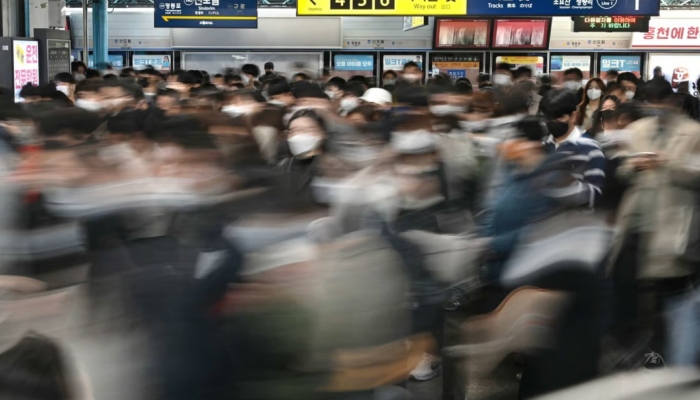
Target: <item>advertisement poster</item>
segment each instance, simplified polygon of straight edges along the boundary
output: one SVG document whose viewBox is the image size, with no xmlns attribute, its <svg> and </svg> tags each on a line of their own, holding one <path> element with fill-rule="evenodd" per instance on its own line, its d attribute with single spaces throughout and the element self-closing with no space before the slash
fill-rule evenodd
<svg viewBox="0 0 700 400">
<path fill-rule="evenodd" d="M 641 77 L 641 57 L 637 55 L 601 55 L 600 72 L 600 77 L 602 80 L 606 80 L 606 72 L 609 70 L 615 70 L 620 73 L 625 72 L 629 72 L 634 73 L 637 77 Z"/>
<path fill-rule="evenodd" d="M 548 36 L 550 20 L 546 19 L 530 19 L 526 20 L 506 19 L 497 19 L 495 22 L 495 31 L 494 48 L 529 49 L 546 49 L 548 44 Z"/>
<path fill-rule="evenodd" d="M 677 91 L 680 86 L 687 82 L 689 93 L 697 97 L 698 93 L 697 81 L 700 76 L 700 56 L 693 54 L 669 54 L 649 53 L 649 64 L 652 70 L 657 67 L 661 67 L 667 81 L 671 83 L 673 90 Z M 650 72 L 649 80 L 653 77 L 653 72 Z"/>
<path fill-rule="evenodd" d="M 34 41 L 14 40 L 13 47 L 14 88 L 15 102 L 22 100 L 19 95 L 22 87 L 29 83 L 39 86 L 39 67 L 38 42 Z"/>
<path fill-rule="evenodd" d="M 652 48 L 656 49 L 663 48 L 696 48 L 700 46 L 700 22 L 697 18 L 691 19 L 671 18 L 652 18 L 649 22 L 649 29 L 645 32 L 633 32 L 631 48 L 636 48 L 645 49 Z"/>
<path fill-rule="evenodd" d="M 485 48 L 489 47 L 490 26 L 490 20 L 464 19 L 436 19 L 437 30 L 435 48 L 471 49 L 472 48 Z"/>
<path fill-rule="evenodd" d="M 428 24 L 428 17 L 418 16 L 420 17 L 403 17 L 403 31 L 406 31 L 429 25 Z"/>
<path fill-rule="evenodd" d="M 288 8 L 295 9 L 297 4 L 297 0 L 257 0 L 257 8 Z"/>
<path fill-rule="evenodd" d="M 561 82 L 565 71 L 571 68 L 577 68 L 581 70 L 585 81 L 591 78 L 591 57 L 583 55 L 552 55 L 550 59 L 550 74 L 554 77 L 556 77 L 558 82 Z"/>
<path fill-rule="evenodd" d="M 123 56 L 121 55 L 108 55 L 108 61 L 110 65 L 114 68 L 118 69 L 122 69 L 124 67 Z M 94 59 L 92 55 L 90 55 L 88 61 L 88 68 L 95 68 L 94 63 Z"/>
<path fill-rule="evenodd" d="M 468 78 L 473 83 L 478 82 L 478 78 L 481 68 L 481 57 L 477 55 L 447 56 L 434 55 L 432 59 L 432 70 L 442 74 L 446 74 L 455 80 L 461 78 Z"/>
<path fill-rule="evenodd" d="M 533 72 L 534 76 L 540 75 L 544 73 L 544 56 L 527 56 L 513 55 L 511 56 L 497 56 L 495 62 L 496 64 L 501 63 L 508 63 L 512 65 L 514 69 L 523 66 L 529 67 Z"/>
<path fill-rule="evenodd" d="M 335 54 L 333 58 L 333 66 L 334 76 L 338 76 L 346 79 L 356 75 L 371 76 L 375 76 L 375 67 L 374 58 L 372 55 L 362 54 Z"/>
<path fill-rule="evenodd" d="M 138 69 L 142 69 L 147 66 L 153 66 L 154 69 L 160 71 L 170 71 L 171 65 L 171 55 L 134 55 L 132 64 L 134 68 Z"/>
<path fill-rule="evenodd" d="M 382 58 L 382 71 L 393 70 L 399 73 L 403 70 L 403 65 L 411 61 L 417 63 L 423 71 L 423 56 L 419 55 L 384 55 Z"/>
</svg>

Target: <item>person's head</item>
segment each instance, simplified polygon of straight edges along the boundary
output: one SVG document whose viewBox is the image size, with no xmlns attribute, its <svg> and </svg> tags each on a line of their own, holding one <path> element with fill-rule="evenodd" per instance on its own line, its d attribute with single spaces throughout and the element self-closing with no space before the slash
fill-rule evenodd
<svg viewBox="0 0 700 400">
<path fill-rule="evenodd" d="M 360 82 L 355 81 L 351 82 L 347 82 L 347 83 L 343 92 L 343 96 L 340 101 L 340 107 L 341 111 L 346 113 L 358 106 L 360 103 L 360 99 L 363 95 L 365 91 L 365 86 Z"/>
<path fill-rule="evenodd" d="M 370 88 L 362 95 L 361 99 L 364 103 L 372 106 L 376 109 L 387 109 L 391 107 L 392 101 L 392 97 L 391 93 L 384 89 L 378 88 Z"/>
<path fill-rule="evenodd" d="M 100 71 L 99 71 L 95 69 L 88 69 L 85 75 L 85 79 L 90 80 L 98 80 L 102 78 Z"/>
<path fill-rule="evenodd" d="M 189 95 L 189 94 L 194 87 L 198 86 L 198 78 L 192 70 L 187 72 L 182 72 L 175 75 L 175 80 L 168 83 L 167 87 L 174 90 L 178 91 L 181 95 L 185 96 Z"/>
<path fill-rule="evenodd" d="M 493 76 L 493 83 L 497 86 L 502 88 L 506 88 L 511 86 L 513 77 L 512 66 L 508 63 L 497 63 Z"/>
<path fill-rule="evenodd" d="M 526 66 L 521 66 L 517 68 L 513 74 L 514 81 L 517 83 L 522 81 L 531 80 L 532 80 L 533 76 L 533 72 L 532 69 Z"/>
<path fill-rule="evenodd" d="M 646 104 L 654 108 L 671 108 L 671 95 L 674 93 L 670 83 L 664 80 L 652 80 L 638 88 L 639 96 L 646 102 Z"/>
<path fill-rule="evenodd" d="M 145 139 L 144 130 L 146 111 L 142 110 L 132 112 L 122 113 L 108 117 L 106 125 L 108 134 L 107 141 L 112 144 L 116 144 Z"/>
<path fill-rule="evenodd" d="M 275 104 L 279 106 L 286 107 L 290 107 L 295 103 L 295 98 L 292 92 L 291 86 L 287 80 L 283 77 L 278 77 L 269 81 L 269 85 L 267 90 L 270 101 L 271 104 Z"/>
<path fill-rule="evenodd" d="M 429 109 L 432 115 L 438 117 L 456 116 L 467 111 L 466 105 L 460 97 L 455 95 L 457 91 L 453 85 L 428 85 L 429 103 Z"/>
<path fill-rule="evenodd" d="M 489 74 L 481 73 L 480 73 L 477 80 L 479 89 L 492 86 L 491 76 Z"/>
<path fill-rule="evenodd" d="M 68 400 L 75 397 L 74 389 L 70 387 L 72 379 L 70 375 L 66 357 L 60 347 L 53 341 L 31 331 L 10 348 L 0 354 L 0 399 L 7 400 Z"/>
<path fill-rule="evenodd" d="M 80 61 L 73 61 L 71 64 L 71 70 L 72 74 L 76 77 L 77 80 L 80 80 L 85 79 L 85 75 L 87 71 L 87 67 L 84 62 Z"/>
<path fill-rule="evenodd" d="M 266 101 L 259 92 L 253 89 L 245 89 L 226 93 L 224 103 L 225 104 L 222 108 L 221 111 L 233 117 L 250 116 L 261 110 L 264 106 Z"/>
<path fill-rule="evenodd" d="M 619 73 L 617 70 L 613 69 L 606 71 L 605 74 L 606 80 L 608 84 L 612 82 L 616 82 L 619 75 Z"/>
<path fill-rule="evenodd" d="M 375 113 L 376 111 L 373 105 L 369 104 L 361 104 L 353 109 L 347 113 L 346 118 L 350 122 L 355 125 L 362 125 L 366 124 L 375 120 Z"/>
<path fill-rule="evenodd" d="M 265 76 L 266 75 L 268 76 L 274 74 L 274 64 L 271 62 L 266 62 L 264 65 Z"/>
<path fill-rule="evenodd" d="M 689 81 L 682 81 L 684 82 L 680 82 L 677 87 L 677 93 L 685 94 L 689 94 Z"/>
<path fill-rule="evenodd" d="M 76 107 L 57 110 L 48 113 L 39 118 L 39 134 L 45 142 L 47 148 L 55 149 L 73 146 L 81 144 L 91 139 L 94 131 L 99 127 L 102 122 L 100 118 L 97 114 Z"/>
<path fill-rule="evenodd" d="M 403 67 L 402 75 L 402 79 L 403 79 L 411 83 L 415 83 L 419 84 L 422 83 L 423 77 L 423 72 L 419 64 L 410 60 L 409 62 L 405 63 Z"/>
<path fill-rule="evenodd" d="M 540 116 L 526 116 L 517 123 L 512 137 L 504 141 L 499 147 L 499 152 L 504 160 L 517 166 L 523 168 L 533 168 L 539 163 L 544 155 L 543 141 L 547 134 L 547 131 Z"/>
<path fill-rule="evenodd" d="M 621 103 L 618 105 L 617 112 L 618 117 L 617 122 L 617 129 L 624 129 L 630 124 L 644 117 L 639 103 L 631 102 L 627 102 L 625 103 Z"/>
<path fill-rule="evenodd" d="M 294 74 L 292 78 L 292 82 L 294 83 L 301 82 L 309 82 L 313 79 L 307 74 L 303 72 L 299 72 L 295 74 Z"/>
<path fill-rule="evenodd" d="M 120 76 L 122 77 L 136 78 L 136 72 L 133 68 L 129 67 L 128 67 L 121 69 Z"/>
<path fill-rule="evenodd" d="M 54 76 L 53 81 L 56 86 L 56 89 L 64 94 L 69 97 L 73 95 L 75 91 L 76 81 L 73 75 L 64 71 L 63 73 L 59 73 Z"/>
<path fill-rule="evenodd" d="M 496 104 L 494 116 L 499 117 L 509 116 L 521 114 L 527 114 L 529 111 L 530 98 L 529 93 L 524 92 L 518 88 L 514 88 L 506 94 L 498 92 L 494 94 L 496 100 Z"/>
<path fill-rule="evenodd" d="M 325 92 L 331 100 L 339 99 L 343 97 L 345 88 L 347 82 L 343 78 L 339 77 L 334 77 L 329 79 L 325 85 Z"/>
<path fill-rule="evenodd" d="M 595 112 L 593 117 L 594 119 L 592 126 L 592 131 L 596 134 L 602 132 L 616 130 L 618 129 L 617 110 L 621 104 L 619 100 L 616 96 L 606 95 L 608 96 L 603 97 L 598 108 Z"/>
<path fill-rule="evenodd" d="M 312 157 L 320 153 L 326 137 L 325 121 L 314 110 L 306 109 L 302 109 L 293 114 L 287 124 L 287 140 L 290 151 L 295 157 L 303 159 Z"/>
<path fill-rule="evenodd" d="M 355 75 L 348 79 L 348 82 L 357 82 L 361 84 L 364 88 L 366 91 L 369 87 L 369 83 L 367 77 L 360 75 Z"/>
<path fill-rule="evenodd" d="M 99 112 L 103 110 L 102 99 L 100 95 L 99 90 L 102 85 L 102 81 L 88 80 L 77 83 L 75 91 L 75 106 L 92 112 Z"/>
<path fill-rule="evenodd" d="M 565 88 L 569 90 L 576 91 L 580 90 L 582 86 L 583 75 L 582 71 L 578 68 L 571 68 L 564 71 L 564 75 L 563 78 L 564 82 L 563 84 Z"/>
<path fill-rule="evenodd" d="M 601 99 L 601 97 L 605 90 L 605 84 L 601 79 L 597 78 L 592 78 L 586 83 L 585 87 L 583 100 L 583 104 L 587 104 L 591 101 L 596 101 Z"/>
<path fill-rule="evenodd" d="M 159 90 L 156 97 L 156 107 L 163 111 L 168 116 L 177 114 L 180 108 L 180 94 L 178 91 L 171 89 L 165 89 L 163 90 Z"/>
<path fill-rule="evenodd" d="M 147 108 L 147 104 L 145 100 L 143 89 L 139 86 L 133 83 L 117 81 L 106 81 L 100 86 L 99 93 L 105 110 L 112 113 L 117 113 L 125 109 L 143 108 Z"/>
<path fill-rule="evenodd" d="M 577 116 L 578 99 L 576 93 L 570 90 L 562 89 L 558 90 L 552 90 L 548 92 L 541 102 L 541 109 L 546 121 L 547 128 L 549 132 L 555 140 L 564 140 L 575 127 Z"/>
<path fill-rule="evenodd" d="M 655 66 L 653 73 L 655 78 L 656 77 L 661 77 L 665 76 L 663 74 L 662 67 L 658 66 L 656 68 Z"/>
<path fill-rule="evenodd" d="M 630 101 L 635 98 L 636 92 L 639 85 L 639 81 L 638 77 L 634 74 L 629 72 L 624 72 L 618 75 L 617 82 L 621 87 L 624 91 L 624 95 L 627 100 Z"/>
<path fill-rule="evenodd" d="M 223 74 L 215 74 L 211 80 L 211 83 L 221 90 L 225 90 L 227 86 L 225 79 Z"/>
<path fill-rule="evenodd" d="M 613 96 L 617 98 L 619 102 L 624 102 L 628 101 L 625 95 L 625 90 L 616 82 L 609 82 L 606 86 L 606 90 L 603 97 Z"/>
<path fill-rule="evenodd" d="M 393 70 L 388 70 L 383 72 L 382 79 L 382 85 L 395 85 L 398 78 L 398 74 Z"/>
<path fill-rule="evenodd" d="M 246 86 L 252 86 L 258 76 L 260 76 L 260 70 L 258 66 L 254 64 L 244 64 L 241 68 L 241 73 L 242 83 Z"/>
</svg>

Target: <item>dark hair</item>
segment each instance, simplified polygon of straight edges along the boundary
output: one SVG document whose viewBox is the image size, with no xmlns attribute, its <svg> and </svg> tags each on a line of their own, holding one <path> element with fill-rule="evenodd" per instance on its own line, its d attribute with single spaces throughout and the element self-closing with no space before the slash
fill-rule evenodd
<svg viewBox="0 0 700 400">
<path fill-rule="evenodd" d="M 618 71 L 614 69 L 609 69 L 611 70 L 606 71 L 606 77 L 613 78 L 611 79 L 615 79 L 619 76 L 619 72 Z"/>
<path fill-rule="evenodd" d="M 394 79 L 398 78 L 398 74 L 393 70 L 390 69 L 383 72 L 382 76 L 383 78 L 390 74 L 394 76 Z"/>
<path fill-rule="evenodd" d="M 257 78 L 260 74 L 260 70 L 258 66 L 254 64 L 244 64 L 241 68 L 242 73 L 253 76 L 253 77 Z"/>
<path fill-rule="evenodd" d="M 473 87 L 469 79 L 465 78 L 461 78 L 456 81 L 454 86 L 455 90 L 455 93 L 460 94 L 472 94 L 473 92 Z"/>
<path fill-rule="evenodd" d="M 71 62 L 71 71 L 73 72 L 77 72 L 81 67 L 87 70 L 87 67 L 85 63 L 81 61 L 75 61 Z"/>
<path fill-rule="evenodd" d="M 100 78 L 101 75 L 99 71 L 95 69 L 87 69 L 85 75 L 86 79 L 93 79 Z"/>
<path fill-rule="evenodd" d="M 264 69 L 274 69 L 274 64 L 271 62 L 266 62 L 264 65 Z"/>
<path fill-rule="evenodd" d="M 105 74 L 103 78 L 103 80 L 108 81 L 116 81 L 118 80 L 118 76 L 110 73 L 111 74 Z"/>
<path fill-rule="evenodd" d="M 579 105 L 578 114 L 576 124 L 580 126 L 582 125 L 585 117 L 585 112 L 590 100 L 587 93 L 588 89 L 592 83 L 597 83 L 600 87 L 601 93 L 605 93 L 606 84 L 599 78 L 591 78 L 586 84 L 584 88 L 582 101 Z M 600 108 L 601 101 L 598 108 Z"/>
<path fill-rule="evenodd" d="M 137 84 L 129 82 L 123 81 L 119 81 L 109 80 L 103 82 L 101 88 L 113 87 L 117 87 L 121 89 L 125 96 L 133 97 L 137 101 L 145 99 L 143 88 Z"/>
<path fill-rule="evenodd" d="M 282 94 L 291 93 L 292 91 L 291 85 L 289 83 L 286 78 L 282 77 L 276 77 L 269 81 L 268 88 L 268 96 L 274 96 Z"/>
<path fill-rule="evenodd" d="M 519 78 L 525 76 L 532 77 L 533 73 L 532 69 L 526 66 L 520 66 L 515 70 L 514 74 L 514 78 Z"/>
<path fill-rule="evenodd" d="M 638 91 L 642 99 L 650 103 L 656 104 L 663 103 L 673 95 L 674 93 L 670 83 L 664 80 L 651 80 L 639 88 Z M 625 74 L 621 74 L 618 80 Z"/>
<path fill-rule="evenodd" d="M 30 332 L 11 348 L 0 354 L 0 395 L 2 399 L 23 400 L 67 400 L 72 397 L 69 382 L 66 360 L 62 351 L 56 343 L 46 337 Z"/>
<path fill-rule="evenodd" d="M 354 81 L 349 81 L 345 86 L 343 90 L 345 95 L 353 95 L 359 98 L 360 97 L 364 94 L 365 90 L 365 86 L 360 82 Z"/>
<path fill-rule="evenodd" d="M 634 74 L 630 72 L 623 72 L 618 75 L 617 79 L 617 83 L 621 85 L 622 81 L 626 81 L 634 83 L 637 86 L 639 86 L 639 78 Z"/>
<path fill-rule="evenodd" d="M 224 80 L 227 85 L 229 85 L 234 81 L 240 81 L 242 80 L 240 76 L 240 75 L 231 74 L 227 74 L 225 75 L 224 76 Z"/>
<path fill-rule="evenodd" d="M 222 74 L 218 73 L 214 75 L 213 78 L 222 78 L 225 76 Z"/>
<path fill-rule="evenodd" d="M 515 88 L 507 94 L 502 94 L 498 91 L 497 98 L 497 102 L 494 116 L 498 117 L 518 114 L 521 113 L 527 113 L 529 109 L 529 98 L 527 94 L 521 90 Z"/>
<path fill-rule="evenodd" d="M 373 105 L 369 104 L 361 104 L 349 112 L 348 111 L 347 117 L 353 114 L 359 114 L 368 122 L 372 122 L 375 118 L 375 109 Z"/>
<path fill-rule="evenodd" d="M 516 123 L 515 137 L 536 142 L 542 142 L 548 134 L 545 124 L 541 116 L 532 116 L 528 115 Z"/>
<path fill-rule="evenodd" d="M 75 91 L 76 94 L 82 92 L 92 92 L 97 93 L 102 85 L 101 81 L 88 80 L 84 80 L 77 83 Z"/>
<path fill-rule="evenodd" d="M 425 88 L 404 83 L 397 84 L 393 93 L 394 97 L 396 103 L 414 107 L 426 107 L 429 105 L 427 92 Z"/>
<path fill-rule="evenodd" d="M 203 74 L 198 70 L 190 70 L 186 72 L 186 76 L 187 75 L 191 76 L 194 80 L 195 81 L 191 84 L 199 84 L 203 83 L 203 78 L 204 80 Z M 179 78 L 177 82 L 180 82 Z M 185 83 L 187 82 L 183 82 L 181 83 Z M 182 76 L 184 75 L 179 75 Z"/>
<path fill-rule="evenodd" d="M 295 81 L 298 79 L 302 81 L 310 81 L 311 79 L 311 77 L 307 74 L 303 72 L 299 72 L 295 74 L 294 74 L 292 78 L 293 81 Z"/>
<path fill-rule="evenodd" d="M 39 118 L 39 134 L 45 137 L 53 137 L 64 134 L 92 134 L 100 125 L 102 121 L 97 114 L 76 107 L 72 107 L 49 112 Z"/>
<path fill-rule="evenodd" d="M 512 67 L 513 68 L 511 64 L 504 62 L 503 62 L 496 64 L 495 72 L 496 71 L 512 71 Z"/>
<path fill-rule="evenodd" d="M 58 73 L 54 76 L 53 81 L 56 82 L 60 82 L 64 83 L 75 84 L 76 82 L 75 78 L 74 77 L 71 73 L 65 72 L 61 72 L 63 73 Z"/>
<path fill-rule="evenodd" d="M 330 79 L 329 79 L 325 86 L 327 87 L 334 86 L 338 88 L 340 90 L 345 90 L 346 80 L 340 77 L 334 77 Z"/>
<path fill-rule="evenodd" d="M 359 75 L 354 75 L 347 81 L 350 82 L 358 82 L 364 85 L 364 86 L 368 86 L 369 83 L 367 78 L 365 76 Z"/>
<path fill-rule="evenodd" d="M 408 61 L 403 65 L 403 69 L 404 71 L 408 68 L 413 67 L 417 68 L 417 69 L 422 71 L 422 69 L 419 65 L 419 64 L 413 61 Z"/>
<path fill-rule="evenodd" d="M 325 122 L 321 116 L 317 112 L 312 109 L 301 109 L 292 115 L 287 123 L 287 130 L 294 120 L 301 118 L 309 118 L 313 120 L 325 133 L 326 131 L 326 126 Z"/>
<path fill-rule="evenodd" d="M 310 82 L 302 81 L 294 84 L 292 91 L 293 95 L 298 99 L 303 98 L 313 98 L 328 99 L 328 97 L 319 86 Z"/>
<path fill-rule="evenodd" d="M 570 68 L 564 71 L 564 76 L 569 75 L 576 75 L 576 76 L 578 80 L 582 80 L 583 78 L 583 72 L 578 68 L 573 67 L 575 68 Z"/>
<path fill-rule="evenodd" d="M 573 114 L 577 110 L 578 100 L 576 93 L 568 90 L 560 89 L 554 89 L 549 91 L 540 103 L 540 109 L 547 119 L 557 119 L 565 115 Z"/>
<path fill-rule="evenodd" d="M 146 115 L 146 112 L 141 110 L 132 110 L 134 111 L 124 112 L 108 117 L 106 125 L 110 134 L 134 134 L 143 131 L 143 126 Z"/>
<path fill-rule="evenodd" d="M 178 91 L 171 89 L 166 88 L 166 89 L 159 90 L 157 93 L 157 97 L 163 96 L 172 98 L 178 100 L 179 100 L 180 96 Z"/>
<path fill-rule="evenodd" d="M 198 79 L 196 75 L 191 71 L 188 71 L 188 72 L 177 74 L 177 82 L 180 83 L 188 85 L 194 85 L 198 83 Z"/>
</svg>

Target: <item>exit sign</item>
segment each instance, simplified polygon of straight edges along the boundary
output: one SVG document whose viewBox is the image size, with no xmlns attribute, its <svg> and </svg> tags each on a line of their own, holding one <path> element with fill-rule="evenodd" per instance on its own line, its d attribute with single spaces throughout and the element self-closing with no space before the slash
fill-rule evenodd
<svg viewBox="0 0 700 400">
<path fill-rule="evenodd" d="M 572 17 L 574 27 L 573 32 L 647 32 L 649 27 L 649 17 L 643 16 L 584 16 L 582 17 Z"/>
</svg>

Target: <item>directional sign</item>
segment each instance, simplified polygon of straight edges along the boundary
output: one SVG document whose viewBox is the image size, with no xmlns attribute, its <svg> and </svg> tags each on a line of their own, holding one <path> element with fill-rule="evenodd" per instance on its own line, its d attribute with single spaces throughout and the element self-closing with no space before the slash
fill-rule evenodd
<svg viewBox="0 0 700 400">
<path fill-rule="evenodd" d="M 649 17 L 641 16 L 586 16 L 584 17 L 572 17 L 573 23 L 573 32 L 647 32 L 649 27 Z"/>
<path fill-rule="evenodd" d="M 297 0 L 297 15 L 302 16 L 465 16 L 467 8 L 467 0 Z M 479 0 L 469 0 L 470 3 Z"/>
<path fill-rule="evenodd" d="M 659 16 L 660 0 L 470 0 L 468 3 L 467 16 L 495 16 L 499 17 L 512 16 L 583 16 L 590 15 L 601 16 L 616 15 L 631 16 L 635 15 L 650 16 Z"/>
<path fill-rule="evenodd" d="M 191 28 L 244 28 L 253 29 L 257 28 L 257 0 L 155 0 L 154 24 L 155 28 L 176 28 L 180 27 Z"/>
</svg>

